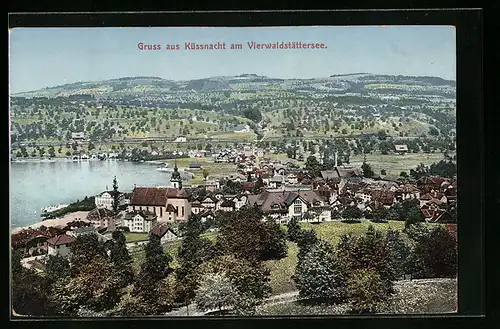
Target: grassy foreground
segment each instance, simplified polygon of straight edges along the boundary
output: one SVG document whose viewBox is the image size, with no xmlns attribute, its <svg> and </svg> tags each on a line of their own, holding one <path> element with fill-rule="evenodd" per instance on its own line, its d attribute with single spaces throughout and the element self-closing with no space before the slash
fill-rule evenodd
<svg viewBox="0 0 500 329">
<path fill-rule="evenodd" d="M 356 235 L 360 235 L 365 233 L 370 224 L 377 230 L 386 231 L 390 228 L 396 230 L 402 230 L 404 227 L 404 221 L 390 221 L 387 223 L 373 223 L 367 220 L 360 223 L 325 222 L 319 224 L 301 223 L 302 229 L 311 229 L 315 230 L 319 238 L 323 239 L 330 242 L 335 245 L 339 242 L 340 236 L 351 232 Z M 272 296 L 297 290 L 292 278 L 297 262 L 298 247 L 295 243 L 287 242 L 288 250 L 287 257 L 279 260 L 273 260 L 264 262 L 271 272 L 270 276 L 272 291 Z M 177 266 L 176 257 L 181 241 L 177 240 L 168 243 L 164 245 L 164 250 L 172 256 L 174 260 L 172 264 L 174 268 Z M 144 260 L 144 252 L 142 248 L 131 252 L 133 260 L 133 266 L 137 274 L 141 265 Z M 206 233 L 201 235 L 208 238 L 214 243 L 216 238 L 216 233 Z M 438 224 L 428 224 L 432 226 Z"/>
</svg>

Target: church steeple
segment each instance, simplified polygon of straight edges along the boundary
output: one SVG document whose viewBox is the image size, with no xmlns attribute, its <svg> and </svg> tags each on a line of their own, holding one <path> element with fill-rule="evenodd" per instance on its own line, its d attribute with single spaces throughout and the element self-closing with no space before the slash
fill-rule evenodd
<svg viewBox="0 0 500 329">
<path fill-rule="evenodd" d="M 182 187 L 182 181 L 180 173 L 178 172 L 178 168 L 175 159 L 174 169 L 173 173 L 172 173 L 170 181 L 171 181 L 173 188 L 181 189 Z"/>
</svg>

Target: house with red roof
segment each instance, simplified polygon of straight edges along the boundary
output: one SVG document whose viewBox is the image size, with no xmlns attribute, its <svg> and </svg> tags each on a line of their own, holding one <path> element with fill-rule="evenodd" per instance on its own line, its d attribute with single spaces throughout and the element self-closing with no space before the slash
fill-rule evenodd
<svg viewBox="0 0 500 329">
<path fill-rule="evenodd" d="M 164 223 L 158 223 L 150 230 L 149 235 L 154 235 L 160 238 L 160 243 L 164 243 L 178 239 L 178 235 L 172 230 L 168 224 Z"/>
<path fill-rule="evenodd" d="M 65 257 L 69 255 L 71 251 L 70 248 L 71 244 L 76 241 L 75 237 L 66 234 L 62 234 L 51 238 L 46 241 L 48 249 L 48 255 L 59 255 Z"/>
</svg>

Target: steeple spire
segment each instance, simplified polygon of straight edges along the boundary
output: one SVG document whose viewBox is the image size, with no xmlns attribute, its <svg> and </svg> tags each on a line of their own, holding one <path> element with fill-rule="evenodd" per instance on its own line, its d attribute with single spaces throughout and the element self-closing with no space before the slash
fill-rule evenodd
<svg viewBox="0 0 500 329">
<path fill-rule="evenodd" d="M 181 189 L 182 187 L 182 179 L 177 167 L 176 160 L 174 160 L 174 170 L 171 176 L 170 182 L 171 181 L 173 187 L 176 188 Z"/>
</svg>

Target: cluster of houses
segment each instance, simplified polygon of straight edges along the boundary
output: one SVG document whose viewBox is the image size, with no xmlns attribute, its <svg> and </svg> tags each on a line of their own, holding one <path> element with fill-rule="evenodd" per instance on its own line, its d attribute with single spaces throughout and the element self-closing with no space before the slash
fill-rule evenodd
<svg viewBox="0 0 500 329">
<path fill-rule="evenodd" d="M 227 181 L 215 181 L 207 180 L 204 186 L 197 186 L 198 190 L 205 188 L 205 193 L 193 193 L 192 188 L 184 188 L 182 179 L 176 165 L 170 179 L 170 186 L 135 186 L 131 193 L 119 193 L 118 199 L 120 211 L 117 216 L 113 211 L 114 191 L 104 191 L 95 198 L 96 208 L 89 212 L 86 219 L 86 227 L 77 227 L 59 235 L 38 232 L 22 239 L 17 239 L 16 246 L 24 248 L 27 255 L 45 249 L 48 254 L 67 255 L 71 244 L 78 235 L 98 232 L 101 239 L 110 239 L 110 232 L 119 229 L 135 233 L 156 234 L 164 242 L 178 238 L 176 234 L 171 228 L 172 223 L 186 221 L 191 214 L 197 214 L 204 221 L 216 217 L 218 213 L 236 211 L 244 207 L 258 207 L 264 216 L 263 220 L 272 218 L 282 224 L 288 223 L 292 219 L 296 217 L 299 221 L 317 223 L 338 220 L 342 220 L 342 211 L 348 207 L 357 207 L 366 215 L 380 206 L 389 208 L 405 200 L 412 199 L 420 206 L 422 216 L 429 222 L 453 222 L 450 210 L 456 207 L 457 189 L 457 180 L 438 177 L 423 177 L 415 182 L 364 178 L 359 167 L 337 166 L 331 170 L 321 171 L 321 177 L 312 177 L 292 164 L 268 159 L 260 159 L 254 155 L 236 154 L 234 160 L 240 169 L 239 175 L 233 178 L 233 183 L 238 183 L 239 189 L 232 193 L 225 193 Z M 258 190 L 254 189 L 258 181 L 263 186 Z"/>
</svg>

